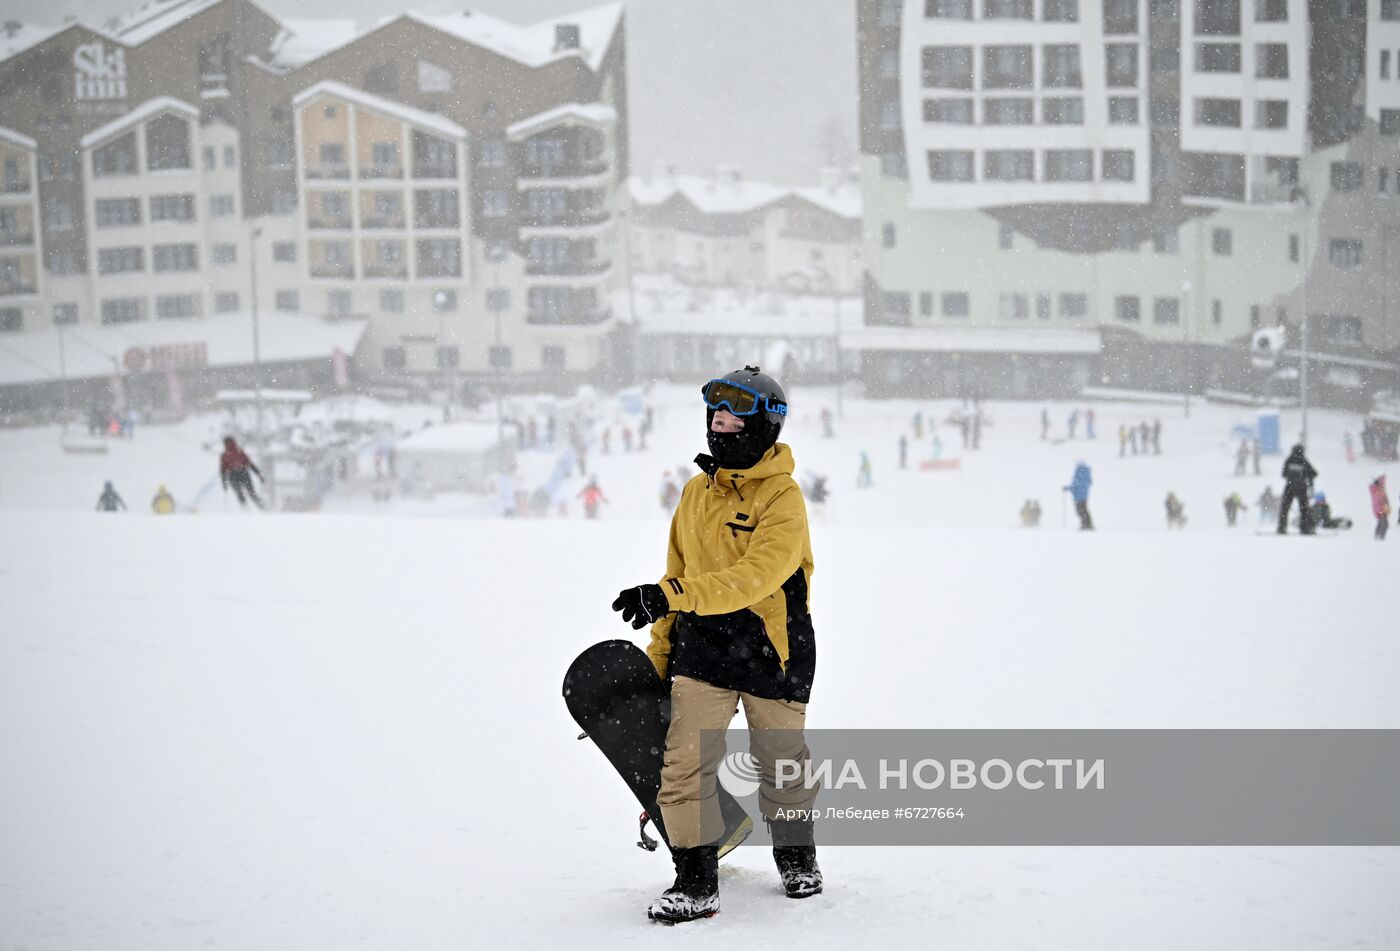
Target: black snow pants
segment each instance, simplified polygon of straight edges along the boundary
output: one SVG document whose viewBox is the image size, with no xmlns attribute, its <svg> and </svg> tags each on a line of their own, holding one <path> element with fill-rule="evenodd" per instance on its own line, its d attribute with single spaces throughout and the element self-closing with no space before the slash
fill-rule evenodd
<svg viewBox="0 0 1400 951">
<path fill-rule="evenodd" d="M 229 475 L 229 484 L 233 489 L 240 505 L 245 507 L 246 503 L 245 494 L 260 508 L 264 507 L 255 490 L 250 472 L 246 470 L 233 470 Z"/>
<path fill-rule="evenodd" d="M 1093 526 L 1092 519 L 1088 508 L 1087 501 L 1075 501 L 1075 510 L 1080 520 L 1080 530 L 1092 530 Z"/>
<path fill-rule="evenodd" d="M 1311 509 L 1309 502 L 1307 486 L 1293 483 L 1287 483 L 1280 501 L 1278 529 L 1278 533 L 1286 535 L 1289 514 L 1292 503 L 1296 500 L 1299 504 L 1300 514 L 1300 529 L 1303 534 L 1314 534 L 1314 527 Z"/>
</svg>

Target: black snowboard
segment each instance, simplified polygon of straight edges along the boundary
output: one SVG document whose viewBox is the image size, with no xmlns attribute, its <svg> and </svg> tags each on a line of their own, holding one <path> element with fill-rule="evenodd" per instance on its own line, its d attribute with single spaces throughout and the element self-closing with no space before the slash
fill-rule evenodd
<svg viewBox="0 0 1400 951">
<path fill-rule="evenodd" d="M 656 799 L 659 791 L 666 735 L 670 718 L 670 685 L 657 676 L 656 670 L 646 653 L 628 640 L 609 640 L 588 648 L 571 664 L 563 682 L 563 695 L 570 714 L 619 773 L 643 807 L 640 847 L 654 849 L 656 844 L 645 835 L 645 825 L 649 818 L 664 840 L 666 834 Z M 726 829 L 720 840 L 719 853 L 722 857 L 748 837 L 754 826 L 742 807 L 723 787 L 717 788 Z"/>
</svg>

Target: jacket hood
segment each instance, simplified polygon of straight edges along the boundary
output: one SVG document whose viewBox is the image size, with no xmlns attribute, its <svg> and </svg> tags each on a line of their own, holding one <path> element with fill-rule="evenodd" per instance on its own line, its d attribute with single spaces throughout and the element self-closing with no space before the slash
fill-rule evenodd
<svg viewBox="0 0 1400 951">
<path fill-rule="evenodd" d="M 718 485 L 723 491 L 736 486 L 743 487 L 746 483 L 764 479 L 777 475 L 792 475 L 795 470 L 795 463 L 790 447 L 783 443 L 775 443 L 755 465 L 746 469 L 733 469 L 718 467 L 712 457 L 704 455 L 697 456 L 696 461 L 709 477 L 712 485 Z"/>
<path fill-rule="evenodd" d="M 231 437 L 225 437 L 223 443 L 225 449 L 234 449 L 236 446 L 235 440 Z"/>
</svg>

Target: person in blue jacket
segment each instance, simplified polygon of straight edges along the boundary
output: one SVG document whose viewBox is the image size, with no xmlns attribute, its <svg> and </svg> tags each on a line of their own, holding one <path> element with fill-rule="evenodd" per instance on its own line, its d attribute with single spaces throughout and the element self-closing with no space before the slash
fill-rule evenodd
<svg viewBox="0 0 1400 951">
<path fill-rule="evenodd" d="M 1090 467 L 1080 460 L 1076 466 L 1070 484 L 1063 489 L 1070 492 L 1075 504 L 1075 510 L 1080 520 L 1080 527 L 1082 531 L 1093 530 L 1092 519 L 1087 505 L 1092 479 Z"/>
</svg>

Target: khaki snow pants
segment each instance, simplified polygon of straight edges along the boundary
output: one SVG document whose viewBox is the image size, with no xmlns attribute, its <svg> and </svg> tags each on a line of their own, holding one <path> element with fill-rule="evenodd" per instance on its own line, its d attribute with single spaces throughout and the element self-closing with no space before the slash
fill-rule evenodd
<svg viewBox="0 0 1400 951">
<path fill-rule="evenodd" d="M 807 789 L 799 777 L 777 788 L 775 761 L 791 760 L 805 765 L 809 757 L 803 734 L 806 703 L 767 699 L 715 686 L 686 676 L 675 676 L 672 688 L 671 720 L 667 736 L 658 802 L 671 847 L 688 848 L 717 843 L 724 830 L 717 794 L 717 772 L 725 753 L 722 731 L 728 727 L 741 701 L 750 731 L 750 752 L 757 762 L 761 814 L 772 819 L 781 810 L 810 810 L 818 789 Z M 702 736 L 702 731 L 717 731 Z"/>
</svg>

